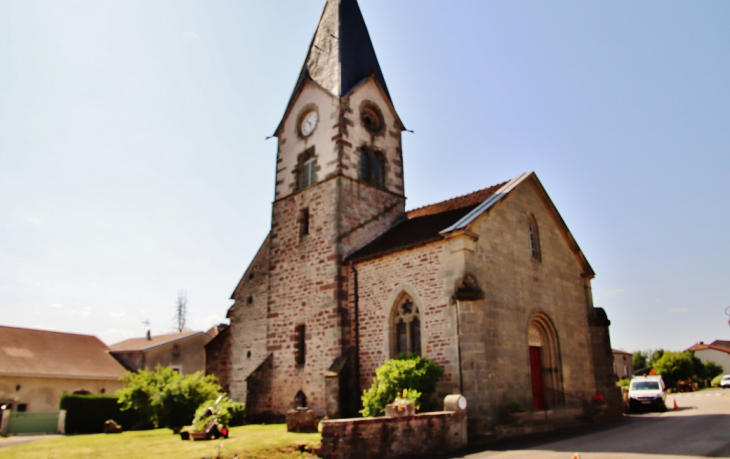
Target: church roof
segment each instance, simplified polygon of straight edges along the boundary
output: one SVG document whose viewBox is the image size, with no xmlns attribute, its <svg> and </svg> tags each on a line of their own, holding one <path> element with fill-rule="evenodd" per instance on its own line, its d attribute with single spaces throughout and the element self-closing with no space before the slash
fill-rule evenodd
<svg viewBox="0 0 730 459">
<path fill-rule="evenodd" d="M 356 0 L 327 0 L 291 98 L 293 100 L 305 79 L 309 78 L 336 97 L 342 98 L 369 76 L 374 74 L 386 95 L 390 96 L 362 15 Z"/>
<path fill-rule="evenodd" d="M 375 240 L 347 257 L 347 261 L 362 261 L 440 240 L 448 233 L 459 230 L 465 230 L 470 223 L 489 210 L 523 183 L 531 182 L 564 236 L 570 248 L 583 268 L 584 275 L 591 277 L 595 274 L 593 270 L 534 172 L 529 172 L 520 175 L 507 182 L 492 186 L 466 195 L 412 210 L 407 213 L 407 219 L 398 224 Z"/>
<path fill-rule="evenodd" d="M 407 214 L 408 218 L 369 244 L 348 257 L 348 261 L 359 261 L 428 243 L 442 239 L 441 233 L 446 228 L 461 220 L 483 202 L 488 199 L 505 185 L 502 183 L 468 194 L 430 205 L 411 210 Z"/>
</svg>

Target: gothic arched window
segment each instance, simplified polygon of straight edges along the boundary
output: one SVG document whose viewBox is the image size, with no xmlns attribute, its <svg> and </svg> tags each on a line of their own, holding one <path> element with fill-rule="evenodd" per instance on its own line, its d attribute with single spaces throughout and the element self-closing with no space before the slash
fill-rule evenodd
<svg viewBox="0 0 730 459">
<path fill-rule="evenodd" d="M 394 357 L 400 354 L 407 355 L 412 354 L 421 355 L 422 351 L 421 346 L 421 330 L 420 311 L 411 298 L 404 294 L 396 304 L 392 314 L 392 339 L 391 354 Z"/>
<path fill-rule="evenodd" d="M 541 253 L 540 246 L 539 233 L 537 223 L 535 217 L 531 214 L 528 220 L 529 239 L 531 255 L 534 260 L 541 261 Z"/>
</svg>

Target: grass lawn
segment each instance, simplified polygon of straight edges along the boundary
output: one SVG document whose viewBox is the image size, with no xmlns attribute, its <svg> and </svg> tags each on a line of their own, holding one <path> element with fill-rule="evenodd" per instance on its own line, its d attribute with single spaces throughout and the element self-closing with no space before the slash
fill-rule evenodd
<svg viewBox="0 0 730 459">
<path fill-rule="evenodd" d="M 88 457 L 109 459 L 128 458 L 183 458 L 198 459 L 211 457 L 232 458 L 237 456 L 241 459 L 248 458 L 265 458 L 278 459 L 311 457 L 313 455 L 299 452 L 298 446 L 305 444 L 311 446 L 317 445 L 321 439 L 320 434 L 308 434 L 288 433 L 284 424 L 274 425 L 253 425 L 231 428 L 230 439 L 223 439 L 207 441 L 183 441 L 169 429 L 111 434 L 80 435 L 41 441 L 3 448 L 0 452 L 0 456 L 4 459 L 77 458 Z"/>
</svg>

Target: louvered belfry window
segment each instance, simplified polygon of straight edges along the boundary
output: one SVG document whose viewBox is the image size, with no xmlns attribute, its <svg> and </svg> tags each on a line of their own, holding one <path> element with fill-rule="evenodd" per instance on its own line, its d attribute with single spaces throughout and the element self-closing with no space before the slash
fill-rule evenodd
<svg viewBox="0 0 730 459">
<path fill-rule="evenodd" d="M 300 184 L 300 188 L 303 189 L 308 187 L 315 183 L 315 157 L 311 157 L 307 159 L 302 163 L 300 175 L 301 179 Z"/>
<path fill-rule="evenodd" d="M 373 151 L 364 147 L 361 150 L 360 161 L 360 180 L 378 188 L 384 188 L 384 161 L 382 153 Z"/>
</svg>

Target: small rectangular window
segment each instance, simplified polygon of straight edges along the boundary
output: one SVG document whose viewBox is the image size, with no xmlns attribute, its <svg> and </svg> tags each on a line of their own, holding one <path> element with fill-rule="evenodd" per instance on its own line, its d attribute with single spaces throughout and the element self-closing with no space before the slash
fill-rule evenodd
<svg viewBox="0 0 730 459">
<path fill-rule="evenodd" d="M 302 324 L 295 327 L 295 357 L 297 365 L 304 365 L 306 361 L 306 326 Z"/>
<path fill-rule="evenodd" d="M 17 407 L 17 412 L 26 412 L 27 410 L 27 404 L 18 404 Z"/>
<path fill-rule="evenodd" d="M 299 219 L 299 235 L 302 236 L 309 234 L 309 220 L 310 218 L 308 209 L 302 209 L 299 214 L 298 221 Z"/>
</svg>

